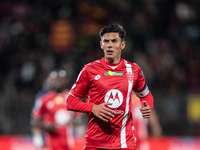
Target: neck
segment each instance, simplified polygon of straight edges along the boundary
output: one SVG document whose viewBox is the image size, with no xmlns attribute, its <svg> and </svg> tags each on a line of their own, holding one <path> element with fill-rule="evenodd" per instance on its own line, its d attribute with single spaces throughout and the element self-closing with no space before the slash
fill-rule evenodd
<svg viewBox="0 0 200 150">
<path fill-rule="evenodd" d="M 116 64 L 120 62 L 121 58 L 111 59 L 109 59 L 105 57 L 105 59 L 108 63 L 112 64 Z"/>
</svg>

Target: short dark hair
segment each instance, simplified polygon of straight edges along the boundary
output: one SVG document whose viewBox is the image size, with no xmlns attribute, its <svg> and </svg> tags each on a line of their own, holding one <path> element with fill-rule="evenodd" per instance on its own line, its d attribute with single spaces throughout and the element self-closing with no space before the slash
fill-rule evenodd
<svg viewBox="0 0 200 150">
<path fill-rule="evenodd" d="M 126 32 L 121 25 L 117 24 L 111 24 L 107 26 L 104 27 L 104 29 L 103 27 L 99 33 L 100 37 L 100 38 L 106 33 L 111 33 L 112 32 L 119 33 L 119 36 L 123 42 L 126 35 Z"/>
</svg>

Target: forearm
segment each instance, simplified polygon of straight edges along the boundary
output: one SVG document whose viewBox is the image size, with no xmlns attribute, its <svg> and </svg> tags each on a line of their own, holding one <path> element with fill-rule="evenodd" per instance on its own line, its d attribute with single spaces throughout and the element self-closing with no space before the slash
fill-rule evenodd
<svg viewBox="0 0 200 150">
<path fill-rule="evenodd" d="M 143 101 L 146 101 L 150 108 L 151 110 L 153 107 L 153 103 L 154 99 L 150 91 L 149 94 L 147 96 L 140 98 L 141 103 L 142 105 Z"/>
<path fill-rule="evenodd" d="M 80 100 L 76 98 L 71 95 L 69 95 L 66 102 L 66 106 L 68 110 L 70 110 L 80 112 L 91 112 L 92 108 L 94 104 L 92 103 L 85 103 Z"/>
</svg>

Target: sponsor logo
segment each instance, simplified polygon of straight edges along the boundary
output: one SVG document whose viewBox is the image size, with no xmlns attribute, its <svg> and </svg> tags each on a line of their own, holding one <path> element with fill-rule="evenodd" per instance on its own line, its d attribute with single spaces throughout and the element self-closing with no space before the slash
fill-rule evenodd
<svg viewBox="0 0 200 150">
<path fill-rule="evenodd" d="M 55 98 L 55 102 L 57 105 L 65 103 L 64 102 L 64 98 L 60 96 L 58 96 Z"/>
<path fill-rule="evenodd" d="M 119 90 L 115 89 L 111 89 L 113 90 L 109 90 L 106 94 L 104 98 L 104 100 L 105 102 L 112 103 L 112 105 L 108 105 L 108 107 L 112 108 L 116 108 L 120 106 L 121 105 L 123 101 L 123 95 L 122 94 Z"/>
<path fill-rule="evenodd" d="M 97 75 L 97 77 L 96 75 L 94 79 L 96 80 L 100 79 L 101 75 Z"/>
<path fill-rule="evenodd" d="M 57 110 L 54 116 L 54 119 L 57 124 L 63 126 L 61 125 L 65 125 L 69 123 L 71 119 L 71 117 L 69 113 L 69 111 L 68 113 L 66 109 L 60 109 L 58 110 Z"/>
<path fill-rule="evenodd" d="M 47 109 L 51 109 L 55 106 L 55 102 L 53 101 L 49 101 L 47 104 Z"/>
<path fill-rule="evenodd" d="M 122 110 L 115 110 L 115 113 L 113 114 L 124 114 L 124 111 Z"/>
<path fill-rule="evenodd" d="M 104 75 L 107 76 L 123 76 L 125 74 L 122 72 L 116 72 L 108 70 L 107 72 L 104 72 Z"/>
<path fill-rule="evenodd" d="M 141 71 L 141 75 L 143 76 L 143 71 Z"/>
</svg>

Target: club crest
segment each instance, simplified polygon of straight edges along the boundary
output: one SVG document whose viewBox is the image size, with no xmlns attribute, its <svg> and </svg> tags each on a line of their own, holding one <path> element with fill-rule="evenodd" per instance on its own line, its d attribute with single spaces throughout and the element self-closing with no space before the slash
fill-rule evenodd
<svg viewBox="0 0 200 150">
<path fill-rule="evenodd" d="M 133 77 L 134 77 L 133 73 L 129 72 L 126 73 L 126 74 L 129 81 L 132 82 L 133 82 Z"/>
</svg>

